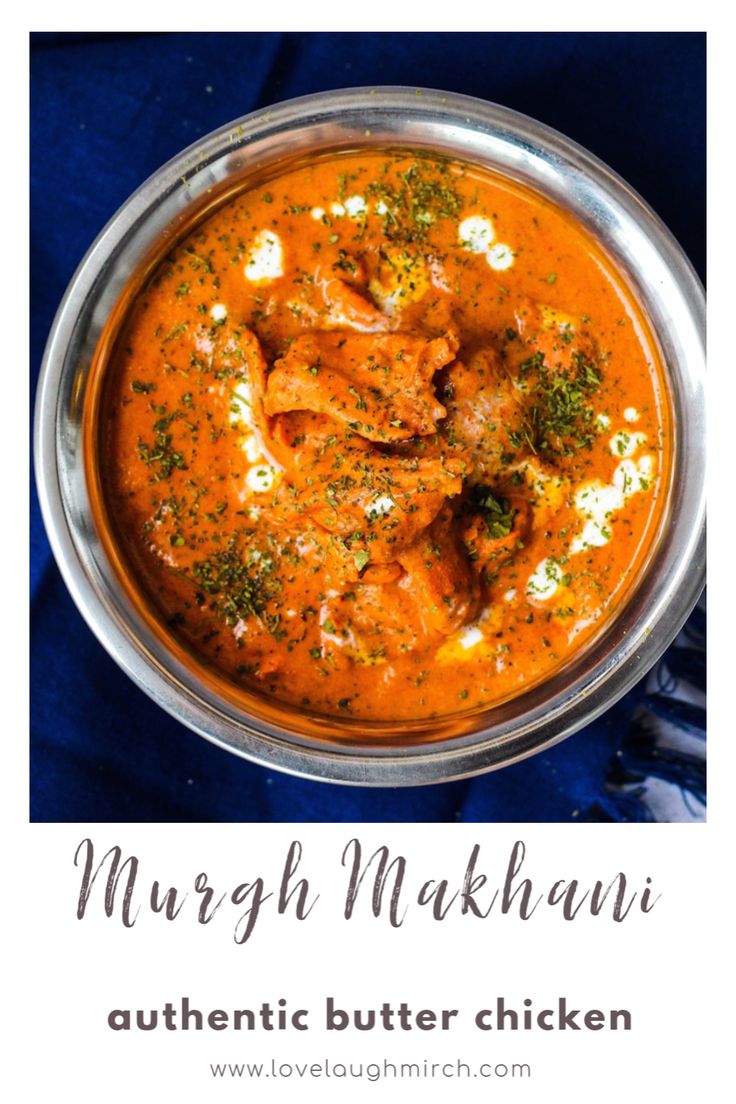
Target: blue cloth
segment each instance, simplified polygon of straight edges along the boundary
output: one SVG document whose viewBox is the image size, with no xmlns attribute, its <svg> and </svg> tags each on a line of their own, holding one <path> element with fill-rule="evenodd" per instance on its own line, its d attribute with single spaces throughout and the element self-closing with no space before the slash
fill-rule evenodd
<svg viewBox="0 0 736 1104">
<path fill-rule="evenodd" d="M 548 123 L 587 146 L 635 186 L 671 228 L 702 275 L 704 270 L 705 35 L 699 34 L 216 33 L 115 35 L 36 34 L 31 37 L 32 379 L 34 385 L 53 314 L 77 263 L 103 224 L 146 176 L 195 138 L 250 110 L 282 99 L 334 87 L 391 84 L 443 88 L 503 103 Z M 598 721 L 559 746 L 513 767 L 469 781 L 405 790 L 342 788 L 280 776 L 216 749 L 162 712 L 128 680 L 92 637 L 66 592 L 48 546 L 34 492 L 31 511 L 32 690 L 31 818 L 40 821 L 530 821 L 681 819 L 702 817 L 704 794 L 703 611 L 699 609 L 665 663 Z"/>
</svg>

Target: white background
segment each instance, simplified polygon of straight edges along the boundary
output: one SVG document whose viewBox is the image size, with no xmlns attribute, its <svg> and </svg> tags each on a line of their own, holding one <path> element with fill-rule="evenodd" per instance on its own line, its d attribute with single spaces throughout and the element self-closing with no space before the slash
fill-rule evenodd
<svg viewBox="0 0 736 1104">
<path fill-rule="evenodd" d="M 129 29 L 369 29 L 598 30 L 710 30 L 711 360 L 715 367 L 709 426 L 712 502 L 711 547 L 710 725 L 708 825 L 358 826 L 332 825 L 29 825 L 27 806 L 27 675 L 23 639 L 26 627 L 23 532 L 27 487 L 17 476 L 27 445 L 22 418 L 13 418 L 2 438 L 7 476 L 3 606 L 8 626 L 4 651 L 5 748 L 2 762 L 4 987 L 5 1098 L 14 1101 L 147 1101 L 436 1100 L 562 1102 L 581 1100 L 718 1104 L 731 1099 L 733 890 L 732 829 L 734 802 L 731 617 L 733 377 L 733 65 L 729 19 L 708 2 L 685 10 L 653 4 L 618 2 L 614 14 L 587 4 L 525 5 L 524 12 L 471 4 L 452 11 L 406 3 L 385 13 L 320 3 L 318 13 L 280 6 L 278 16 L 249 9 L 187 12 L 176 4 L 174 20 L 135 3 L 125 5 Z M 493 914 L 486 921 L 454 914 L 439 925 L 414 904 L 399 931 L 370 916 L 364 898 L 350 923 L 340 915 L 345 879 L 339 856 L 353 834 L 369 849 L 384 843 L 407 857 L 410 889 L 430 877 L 460 878 L 473 842 L 482 844 L 481 869 L 498 882 L 515 839 L 527 842 L 526 872 L 542 891 L 558 878 L 607 879 L 623 869 L 638 889 L 648 875 L 663 896 L 649 916 L 633 913 L 622 924 L 581 914 L 572 924 L 542 906 L 529 922 Z M 187 906 L 172 924 L 144 908 L 131 931 L 105 916 L 96 892 L 85 920 L 75 919 L 80 872 L 72 865 L 75 848 L 90 835 L 99 854 L 114 843 L 140 857 L 140 898 L 153 878 L 187 889 L 202 869 L 222 893 L 258 875 L 277 881 L 288 843 L 298 837 L 305 847 L 301 869 L 322 897 L 306 922 L 275 916 L 268 902 L 247 945 L 233 943 L 234 907 L 223 907 L 209 926 L 199 926 Z M 25 407 L 24 349 L 27 114 L 26 105 L 27 25 L 7 40 L 4 68 L 7 208 L 16 212 L 2 270 L 5 303 L 18 304 L 5 363 L 7 401 Z M 402 1080 L 213 1080 L 209 1062 L 284 1062 L 450 1061 L 530 1064 L 532 1079 Z M 186 995 L 200 1009 L 249 1007 L 280 998 L 313 1010 L 310 1032 L 110 1032 L 106 1013 L 117 1006 L 150 1010 Z M 501 995 L 518 1005 L 528 996 L 541 1008 L 564 994 L 575 1007 L 630 1008 L 632 1032 L 476 1032 L 471 1014 Z M 347 1008 L 372 1008 L 386 1001 L 462 1010 L 451 1032 L 323 1032 L 318 1014 L 327 993 Z M 35 29 L 121 29 L 125 21 L 117 7 L 32 5 L 30 24 Z"/>
<path fill-rule="evenodd" d="M 707 1042 L 712 1025 L 708 1004 L 720 979 L 708 977 L 706 918 L 719 903 L 702 860 L 707 829 L 684 826 L 348 826 L 132 826 L 38 827 L 26 837 L 26 855 L 36 872 L 23 903 L 24 946 L 32 952 L 32 983 L 20 993 L 20 1018 L 43 1049 L 27 1068 L 35 1101 L 68 1084 L 80 1102 L 176 1099 L 183 1102 L 319 1100 L 445 1100 L 460 1092 L 464 1100 L 572 1101 L 727 1100 L 717 1089 Z M 558 878 L 608 882 L 622 869 L 635 889 L 650 875 L 661 898 L 648 916 L 634 909 L 622 923 L 612 921 L 610 907 L 595 919 L 583 908 L 574 922 L 542 904 L 527 922 L 494 909 L 486 920 L 454 911 L 439 924 L 415 900 L 422 881 L 447 877 L 457 889 L 474 842 L 482 846 L 477 872 L 487 872 L 491 886 L 502 881 L 512 845 L 521 837 L 528 850 L 522 870 L 542 893 Z M 284 1063 L 452 1062 L 529 1063 L 532 1076 L 420 1080 L 268 1079 L 212 1079 L 210 1063 L 265 1062 Z M 260 875 L 275 890 L 290 841 L 297 837 L 305 845 L 300 869 L 320 897 L 306 921 L 276 914 L 273 899 L 265 903 L 248 943 L 236 945 L 233 930 L 244 908 L 225 903 L 207 926 L 197 924 L 193 878 L 203 870 L 218 896 Z M 111 1009 L 158 1009 L 185 996 L 201 1011 L 258 1007 L 264 1001 L 311 1009 L 309 1032 L 197 1031 L 112 1032 L 106 1024 Z M 341 864 L 342 848 L 354 833 L 362 840 L 365 856 L 384 843 L 407 860 L 405 920 L 399 930 L 372 914 L 365 884 L 350 922 L 342 916 L 347 874 Z M 99 858 L 114 843 L 141 860 L 133 903 L 143 906 L 132 929 L 104 914 L 102 885 L 95 886 L 83 921 L 75 917 L 81 872 L 72 865 L 76 846 L 89 833 Z M 518 1008 L 530 997 L 537 1008 L 555 1007 L 561 995 L 575 1008 L 630 1009 L 632 1031 L 476 1031 L 472 1016 L 501 997 Z M 448 1032 L 325 1031 L 321 1014 L 327 994 L 348 1011 L 407 1001 L 413 1008 L 461 1010 Z M 176 920 L 152 914 L 147 904 L 153 879 L 191 893 Z"/>
</svg>

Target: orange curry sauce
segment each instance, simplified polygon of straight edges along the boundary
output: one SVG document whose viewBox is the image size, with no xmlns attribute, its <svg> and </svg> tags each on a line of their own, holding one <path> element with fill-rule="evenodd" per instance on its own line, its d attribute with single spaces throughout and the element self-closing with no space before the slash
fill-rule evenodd
<svg viewBox="0 0 736 1104">
<path fill-rule="evenodd" d="M 666 397 L 658 362 L 635 304 L 616 273 L 577 223 L 541 198 L 501 178 L 417 154 L 373 151 L 318 160 L 232 198 L 169 254 L 131 304 L 107 369 L 98 445 L 107 511 L 128 565 L 164 624 L 199 658 L 234 683 L 331 716 L 392 720 L 438 716 L 487 706 L 516 694 L 557 668 L 599 628 L 651 549 L 664 495 L 670 442 Z"/>
</svg>

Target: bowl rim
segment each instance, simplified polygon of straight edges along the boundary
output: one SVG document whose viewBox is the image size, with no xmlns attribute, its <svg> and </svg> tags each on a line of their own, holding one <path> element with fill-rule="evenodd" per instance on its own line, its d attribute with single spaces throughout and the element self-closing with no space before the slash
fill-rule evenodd
<svg viewBox="0 0 736 1104">
<path fill-rule="evenodd" d="M 705 567 L 703 426 L 704 296 L 701 284 L 684 252 L 658 217 L 625 181 L 587 150 L 546 125 L 506 107 L 455 93 L 393 87 L 338 89 L 287 100 L 232 121 L 196 141 L 149 176 L 109 220 L 85 254 L 67 288 L 49 333 L 38 382 L 34 423 L 34 459 L 40 505 L 51 547 L 65 582 L 84 619 L 111 656 L 145 693 L 181 722 L 215 744 L 262 765 L 301 777 L 361 786 L 411 786 L 465 778 L 511 764 L 554 745 L 600 715 L 632 687 L 655 662 L 676 635 L 702 591 Z M 694 429 L 688 442 L 691 484 L 682 489 L 688 516 L 672 518 L 684 548 L 665 557 L 663 587 L 657 592 L 654 607 L 598 674 L 526 729 L 517 725 L 513 750 L 490 729 L 416 747 L 368 748 L 294 742 L 289 732 L 270 725 L 239 723 L 233 732 L 232 720 L 181 682 L 182 671 L 172 673 L 131 638 L 123 610 L 103 603 L 79 548 L 90 538 L 69 513 L 70 488 L 78 488 L 79 472 L 72 471 L 60 436 L 63 423 L 62 385 L 69 372 L 68 353 L 78 321 L 98 290 L 110 258 L 153 208 L 156 198 L 189 186 L 191 197 L 203 194 L 210 181 L 206 170 L 269 134 L 289 134 L 301 128 L 323 126 L 337 119 L 354 123 L 421 120 L 425 126 L 454 127 L 456 145 L 463 138 L 509 144 L 521 158 L 538 159 L 611 203 L 642 234 L 641 248 L 653 249 L 681 298 L 693 359 L 700 349 L 700 362 L 690 366 L 697 385 L 684 408 Z M 418 148 L 418 141 L 408 141 L 405 148 Z M 458 148 L 457 157 L 473 160 Z"/>
</svg>

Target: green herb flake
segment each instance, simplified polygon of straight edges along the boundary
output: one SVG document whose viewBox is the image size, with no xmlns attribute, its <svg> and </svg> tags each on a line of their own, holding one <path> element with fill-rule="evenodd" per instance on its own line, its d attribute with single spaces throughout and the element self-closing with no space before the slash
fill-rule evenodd
<svg viewBox="0 0 736 1104">
<path fill-rule="evenodd" d="M 356 568 L 360 572 L 364 569 L 370 560 L 370 554 L 366 549 L 361 549 L 356 552 L 353 557 Z"/>
<path fill-rule="evenodd" d="M 498 540 L 508 537 L 513 528 L 515 512 L 506 499 L 498 498 L 486 487 L 478 485 L 474 487 L 471 496 L 471 507 L 480 512 L 485 522 L 488 535 L 491 539 Z"/>
</svg>

